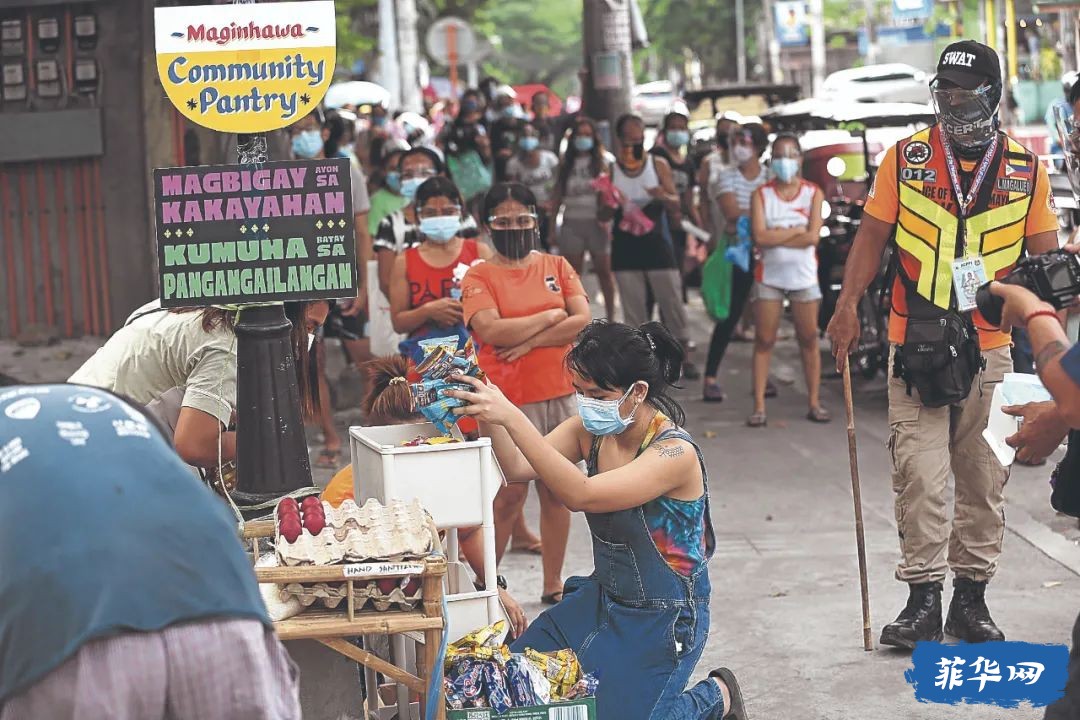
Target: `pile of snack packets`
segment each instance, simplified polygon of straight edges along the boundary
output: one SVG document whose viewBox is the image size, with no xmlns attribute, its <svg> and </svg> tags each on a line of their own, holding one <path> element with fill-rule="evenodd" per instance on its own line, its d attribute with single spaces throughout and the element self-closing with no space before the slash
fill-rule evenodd
<svg viewBox="0 0 1080 720">
<path fill-rule="evenodd" d="M 458 438 L 444 435 L 442 436 L 429 437 L 419 436 L 411 440 L 400 442 L 400 447 L 415 447 L 431 445 L 443 445 L 463 442 Z"/>
<path fill-rule="evenodd" d="M 449 435 L 452 427 L 458 419 L 452 409 L 466 405 L 464 401 L 446 396 L 446 390 L 472 390 L 467 384 L 450 382 L 449 377 L 456 375 L 463 375 L 485 380 L 486 376 L 478 365 L 472 340 L 468 340 L 463 348 L 458 349 L 458 337 L 436 338 L 419 341 L 425 353 L 424 360 L 415 368 L 422 381 L 410 385 L 413 409 L 419 412 L 445 435 Z"/>
<path fill-rule="evenodd" d="M 568 648 L 547 654 L 527 648 L 524 653 L 511 653 L 504 643 L 509 628 L 504 620 L 478 630 L 448 647 L 445 664 L 444 689 L 448 709 L 455 710 L 479 708 L 489 708 L 500 714 L 511 708 L 532 707 L 596 696 L 598 681 L 594 675 L 583 672 L 575 653 Z"/>
</svg>

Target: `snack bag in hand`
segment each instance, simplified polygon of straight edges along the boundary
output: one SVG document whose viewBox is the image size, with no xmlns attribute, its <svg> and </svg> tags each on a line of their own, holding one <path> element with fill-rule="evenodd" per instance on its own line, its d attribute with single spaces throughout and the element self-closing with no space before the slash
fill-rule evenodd
<svg viewBox="0 0 1080 720">
<path fill-rule="evenodd" d="M 456 338 L 431 339 L 425 347 L 425 359 L 415 368 L 421 377 L 421 381 L 410 385 L 413 409 L 419 412 L 445 435 L 449 435 L 453 426 L 461 419 L 453 413 L 453 409 L 465 405 L 464 401 L 446 396 L 446 390 L 470 390 L 469 386 L 451 382 L 448 378 L 453 375 L 468 375 L 482 380 L 486 377 L 478 365 L 471 337 L 460 350 L 450 350 L 456 347 Z"/>
</svg>

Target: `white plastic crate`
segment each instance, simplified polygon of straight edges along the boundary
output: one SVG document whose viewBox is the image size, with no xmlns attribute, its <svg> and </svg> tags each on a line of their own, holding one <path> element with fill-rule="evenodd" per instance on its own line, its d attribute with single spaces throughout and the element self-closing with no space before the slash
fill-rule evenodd
<svg viewBox="0 0 1080 720">
<path fill-rule="evenodd" d="M 480 526 L 490 519 L 490 507 L 502 479 L 488 438 L 451 444 L 402 447 L 401 443 L 420 436 L 433 437 L 440 433 L 429 423 L 350 428 L 351 449 L 355 495 L 358 503 L 373 497 L 385 504 L 389 499 L 418 499 L 431 515 L 439 529 Z"/>
<path fill-rule="evenodd" d="M 452 643 L 472 632 L 506 617 L 499 602 L 497 590 L 487 590 L 477 591 L 472 583 L 470 573 L 466 566 L 458 561 L 448 561 L 448 570 L 446 580 L 446 591 L 448 634 L 448 641 Z"/>
</svg>

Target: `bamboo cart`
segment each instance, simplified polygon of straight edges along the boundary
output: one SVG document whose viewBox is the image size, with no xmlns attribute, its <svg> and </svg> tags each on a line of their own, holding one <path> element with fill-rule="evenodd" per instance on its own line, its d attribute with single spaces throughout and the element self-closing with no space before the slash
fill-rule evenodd
<svg viewBox="0 0 1080 720">
<path fill-rule="evenodd" d="M 298 583 L 345 582 L 347 590 L 345 610 L 309 609 L 294 617 L 272 623 L 281 640 L 314 640 L 367 668 L 382 674 L 427 699 L 431 677 L 441 677 L 442 668 L 438 666 L 438 655 L 445 626 L 442 610 L 444 581 L 447 571 L 446 559 L 440 555 L 414 562 L 424 566 L 421 576 L 422 602 L 416 610 L 356 611 L 354 599 L 354 585 L 389 576 L 376 570 L 381 563 L 254 568 L 258 583 Z M 349 642 L 345 638 L 373 635 L 395 636 L 407 633 L 422 633 L 424 638 L 423 651 L 417 662 L 418 675 L 414 675 Z M 274 521 L 247 522 L 243 532 L 244 539 L 257 543 L 259 538 L 274 537 Z M 445 720 L 445 703 L 442 697 L 442 682 L 436 683 L 438 720 Z M 377 688 L 368 688 L 368 697 L 377 697 Z"/>
</svg>

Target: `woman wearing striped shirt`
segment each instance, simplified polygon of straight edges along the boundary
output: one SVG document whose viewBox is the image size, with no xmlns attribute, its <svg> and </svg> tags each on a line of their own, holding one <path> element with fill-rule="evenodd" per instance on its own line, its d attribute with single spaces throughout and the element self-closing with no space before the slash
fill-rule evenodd
<svg viewBox="0 0 1080 720">
<path fill-rule="evenodd" d="M 720 178 L 718 200 L 725 224 L 725 232 L 728 238 L 734 237 L 738 220 L 741 216 L 749 216 L 752 194 L 768 181 L 768 173 L 759 160 L 768 145 L 766 132 L 760 123 L 750 123 L 742 126 L 731 134 L 730 153 L 736 167 L 723 171 Z M 707 357 L 703 395 L 706 401 L 721 402 L 725 397 L 717 376 L 719 367 L 748 300 L 753 284 L 754 270 L 752 261 L 748 273 L 735 266 L 732 274 L 730 310 L 727 318 L 717 322 L 714 328 Z"/>
</svg>

